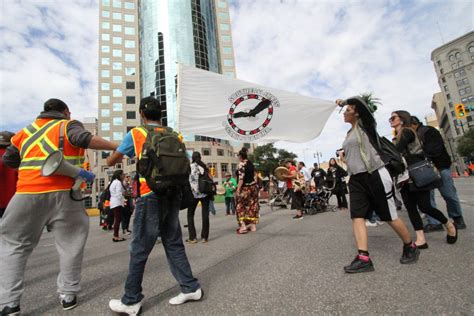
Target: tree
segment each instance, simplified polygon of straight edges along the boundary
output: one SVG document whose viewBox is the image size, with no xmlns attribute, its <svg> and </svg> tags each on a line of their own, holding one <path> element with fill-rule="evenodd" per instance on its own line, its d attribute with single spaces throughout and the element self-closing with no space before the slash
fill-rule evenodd
<svg viewBox="0 0 474 316">
<path fill-rule="evenodd" d="M 249 158 L 255 165 L 258 170 L 261 171 L 264 176 L 268 176 L 272 174 L 275 169 L 279 166 L 280 161 L 287 159 L 294 159 L 298 156 L 296 154 L 289 152 L 283 149 L 277 149 L 271 144 L 265 144 L 267 145 L 257 146 L 252 154 Z"/>
<path fill-rule="evenodd" d="M 470 128 L 459 140 L 457 150 L 459 154 L 460 155 L 469 159 L 470 160 L 474 160 L 474 128 Z"/>
</svg>

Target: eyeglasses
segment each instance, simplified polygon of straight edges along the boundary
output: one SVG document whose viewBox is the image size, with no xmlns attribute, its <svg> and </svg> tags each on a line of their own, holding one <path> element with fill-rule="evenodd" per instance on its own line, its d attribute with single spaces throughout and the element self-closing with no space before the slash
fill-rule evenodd
<svg viewBox="0 0 474 316">
<path fill-rule="evenodd" d="M 393 115 L 395 116 L 391 116 L 388 121 L 391 122 L 395 120 L 395 119 L 399 117 L 398 115 Z"/>
</svg>

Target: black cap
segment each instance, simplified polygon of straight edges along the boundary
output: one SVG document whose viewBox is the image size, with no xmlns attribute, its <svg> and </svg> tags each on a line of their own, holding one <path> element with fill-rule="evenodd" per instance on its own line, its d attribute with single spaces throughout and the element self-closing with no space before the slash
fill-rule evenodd
<svg viewBox="0 0 474 316">
<path fill-rule="evenodd" d="M 11 143 L 11 139 L 15 134 L 11 132 L 7 131 L 3 131 L 1 132 L 0 133 L 0 146 L 9 146 Z"/>
<path fill-rule="evenodd" d="M 59 99 L 53 98 L 51 98 L 44 103 L 44 110 L 45 112 L 54 111 L 62 112 L 63 111 L 69 109 L 69 108 L 66 103 Z"/>
<path fill-rule="evenodd" d="M 156 98 L 150 96 L 143 98 L 140 102 L 139 111 L 146 110 L 162 111 L 162 107 L 160 103 Z"/>
</svg>

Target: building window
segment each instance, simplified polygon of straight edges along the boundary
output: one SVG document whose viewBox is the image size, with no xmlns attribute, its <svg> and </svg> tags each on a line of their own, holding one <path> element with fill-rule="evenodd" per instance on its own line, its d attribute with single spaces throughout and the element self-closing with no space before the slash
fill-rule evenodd
<svg viewBox="0 0 474 316">
<path fill-rule="evenodd" d="M 125 30 L 125 34 L 130 35 L 135 35 L 135 28 L 133 27 L 126 27 L 124 28 Z"/>
<path fill-rule="evenodd" d="M 460 96 L 462 96 L 466 94 L 466 93 L 465 89 L 460 89 L 459 92 Z"/>
<path fill-rule="evenodd" d="M 443 77 L 441 78 L 443 83 L 446 83 L 446 81 L 445 77 Z"/>
<path fill-rule="evenodd" d="M 121 70 L 122 68 L 122 63 L 118 62 L 113 62 L 113 70 Z"/>
<path fill-rule="evenodd" d="M 472 47 L 471 45 L 468 49 L 468 51 L 472 54 L 474 54 L 474 44 Z"/>
<path fill-rule="evenodd" d="M 123 109 L 122 103 L 113 103 L 112 108 L 113 111 L 122 111 Z"/>
<path fill-rule="evenodd" d="M 104 178 L 100 178 L 99 180 L 99 184 L 100 190 L 104 189 L 105 187 L 105 180 Z"/>
<path fill-rule="evenodd" d="M 127 9 L 134 9 L 135 7 L 134 3 L 128 2 L 124 2 L 124 8 Z"/>
<path fill-rule="evenodd" d="M 221 163 L 221 176 L 224 177 L 224 176 L 228 171 L 228 164 L 226 163 Z"/>
<path fill-rule="evenodd" d="M 454 61 L 455 59 L 455 58 L 454 54 L 450 54 L 452 55 L 449 55 L 449 59 L 450 61 Z"/>
<path fill-rule="evenodd" d="M 136 119 L 136 112 L 134 111 L 127 111 L 126 114 L 126 118 L 129 119 Z"/>
<path fill-rule="evenodd" d="M 130 75 L 135 75 L 136 73 L 136 68 L 134 67 L 126 67 L 125 70 L 125 75 L 129 76 Z"/>
<path fill-rule="evenodd" d="M 233 60 L 229 59 L 224 59 L 224 66 L 228 67 L 232 67 L 234 65 Z"/>
<path fill-rule="evenodd" d="M 113 76 L 113 83 L 122 83 L 122 76 Z"/>
<path fill-rule="evenodd" d="M 130 62 L 135 62 L 136 58 L 135 60 L 135 54 L 125 54 L 125 61 Z"/>
<path fill-rule="evenodd" d="M 110 65 L 110 58 L 101 58 L 101 64 L 104 65 Z"/>
<path fill-rule="evenodd" d="M 444 72 L 442 68 L 440 68 L 440 73 L 443 74 L 444 74 Z"/>
<path fill-rule="evenodd" d="M 101 35 L 101 39 L 104 41 L 109 41 L 110 39 L 110 35 L 106 33 L 105 33 Z"/>
<path fill-rule="evenodd" d="M 113 89 L 113 97 L 121 97 L 123 96 L 122 91 L 121 89 Z"/>
<path fill-rule="evenodd" d="M 219 18 L 224 19 L 229 19 L 229 16 L 227 12 L 221 12 L 217 15 L 219 15 Z"/>
<path fill-rule="evenodd" d="M 113 125 L 116 126 L 122 126 L 123 124 L 123 118 L 121 117 L 114 117 L 113 120 Z"/>
<path fill-rule="evenodd" d="M 232 175 L 235 176 L 235 173 L 237 169 L 237 164 L 233 163 L 231 165 Z"/>
<path fill-rule="evenodd" d="M 101 112 L 101 116 L 104 117 L 110 117 L 110 110 L 108 109 L 102 109 Z"/>
<path fill-rule="evenodd" d="M 134 22 L 135 20 L 135 16 L 130 14 L 124 14 L 124 20 L 127 22 Z"/>
<path fill-rule="evenodd" d="M 102 0 L 102 5 L 105 6 L 110 6 L 110 0 Z"/>
<path fill-rule="evenodd" d="M 232 78 L 235 76 L 235 73 L 231 71 L 225 71 L 224 74 L 226 76 Z"/>
<path fill-rule="evenodd" d="M 133 126 L 127 126 L 127 133 L 135 127 Z"/>
<path fill-rule="evenodd" d="M 124 140 L 123 139 L 123 132 L 113 132 L 113 140 L 120 141 Z"/>
<path fill-rule="evenodd" d="M 103 30 L 104 29 L 110 29 L 110 23 L 108 22 L 102 22 L 101 26 Z"/>
<path fill-rule="evenodd" d="M 102 78 L 106 78 L 110 77 L 110 71 L 108 70 L 102 70 L 101 72 L 101 76 Z"/>
<path fill-rule="evenodd" d="M 110 96 L 101 96 L 101 102 L 102 104 L 106 104 L 110 103 Z"/>
<path fill-rule="evenodd" d="M 456 52 L 455 54 L 455 58 L 457 59 L 461 59 L 461 53 L 460 52 Z"/>
<path fill-rule="evenodd" d="M 463 66 L 463 60 L 462 62 L 461 60 L 457 62 L 457 67 L 459 67 Z"/>
<path fill-rule="evenodd" d="M 222 35 L 221 38 L 223 42 L 229 42 L 231 41 L 231 37 L 228 35 Z"/>
<path fill-rule="evenodd" d="M 118 49 L 113 49 L 113 56 L 116 57 L 122 57 L 122 50 Z"/>
<path fill-rule="evenodd" d="M 114 24 L 112 30 L 115 32 L 122 32 L 122 27 L 123 26 L 119 25 Z"/>
<path fill-rule="evenodd" d="M 135 41 L 131 40 L 125 40 L 125 48 L 135 48 L 136 46 Z"/>
<path fill-rule="evenodd" d="M 109 18 L 110 16 L 110 11 L 104 11 L 106 10 L 102 11 L 102 17 L 105 18 Z"/>
<path fill-rule="evenodd" d="M 135 96 L 127 96 L 126 99 L 126 103 L 129 104 L 135 104 Z"/>
<path fill-rule="evenodd" d="M 101 48 L 101 52 L 104 53 L 110 53 L 110 46 L 106 45 L 102 45 Z"/>
<path fill-rule="evenodd" d="M 113 44 L 117 44 L 118 45 L 122 44 L 122 38 L 120 37 L 113 37 Z"/>
<path fill-rule="evenodd" d="M 110 84 L 108 83 L 101 83 L 101 89 L 102 91 L 106 91 L 110 90 Z"/>
<path fill-rule="evenodd" d="M 468 94 L 470 94 L 472 91 L 470 87 L 466 87 L 465 89 L 465 93 Z"/>
<path fill-rule="evenodd" d="M 229 24 L 225 23 L 220 23 L 220 29 L 224 31 L 229 31 L 230 27 L 229 29 Z"/>
<path fill-rule="evenodd" d="M 113 0 L 113 7 L 116 8 L 121 8 L 121 0 Z"/>
<path fill-rule="evenodd" d="M 438 67 L 439 66 L 441 66 L 441 61 L 439 59 L 437 62 Z"/>
<path fill-rule="evenodd" d="M 114 12 L 112 16 L 113 19 L 116 20 L 121 20 L 122 18 L 122 17 L 121 13 L 115 12 Z"/>
<path fill-rule="evenodd" d="M 224 150 L 222 149 L 217 149 L 217 155 L 220 156 L 224 156 Z"/>
<path fill-rule="evenodd" d="M 227 6 L 226 1 L 224 0 L 219 0 L 218 3 L 218 7 L 221 8 L 226 8 Z"/>
<path fill-rule="evenodd" d="M 202 155 L 205 156 L 210 156 L 211 154 L 211 149 L 207 148 L 203 148 L 202 151 Z"/>
<path fill-rule="evenodd" d="M 126 89 L 135 89 L 135 82 L 131 81 L 127 81 L 126 84 Z"/>
<path fill-rule="evenodd" d="M 109 131 L 110 129 L 110 123 L 101 123 L 101 130 L 104 131 Z"/>
<path fill-rule="evenodd" d="M 231 54 L 232 52 L 232 48 L 230 47 L 223 47 L 223 50 L 222 50 L 224 54 Z"/>
</svg>

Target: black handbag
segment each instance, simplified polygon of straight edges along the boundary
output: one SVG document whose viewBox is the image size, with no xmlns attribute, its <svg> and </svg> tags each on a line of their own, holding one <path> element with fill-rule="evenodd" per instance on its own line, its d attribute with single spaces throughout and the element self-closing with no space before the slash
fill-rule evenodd
<svg viewBox="0 0 474 316">
<path fill-rule="evenodd" d="M 213 193 L 213 181 L 209 176 L 207 172 L 203 173 L 205 174 L 199 175 L 198 182 L 198 189 L 200 193 L 209 195 Z"/>
<path fill-rule="evenodd" d="M 426 160 L 423 160 L 418 162 L 411 164 L 408 168 L 409 175 L 414 184 L 418 188 L 426 188 L 428 189 L 432 187 L 434 188 L 440 186 L 438 185 L 441 181 L 441 178 L 438 172 L 430 161 Z"/>
</svg>

